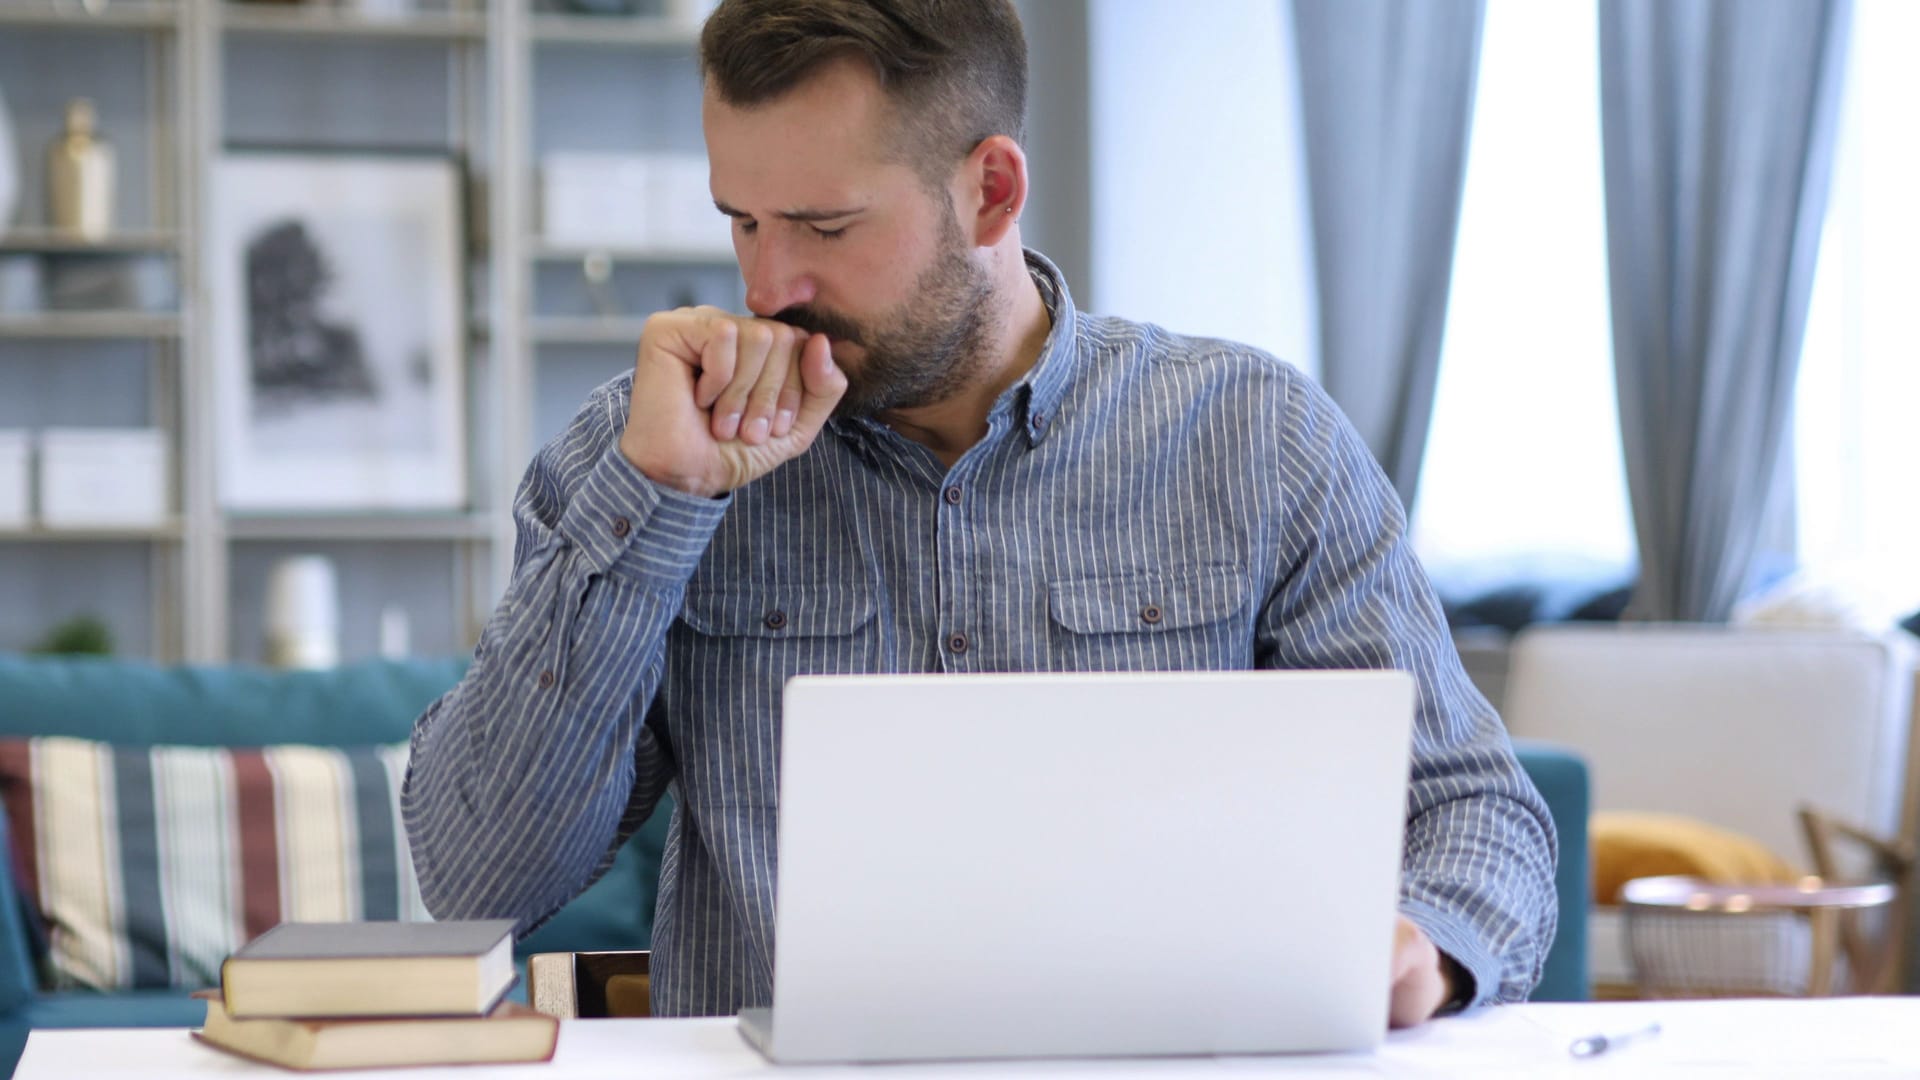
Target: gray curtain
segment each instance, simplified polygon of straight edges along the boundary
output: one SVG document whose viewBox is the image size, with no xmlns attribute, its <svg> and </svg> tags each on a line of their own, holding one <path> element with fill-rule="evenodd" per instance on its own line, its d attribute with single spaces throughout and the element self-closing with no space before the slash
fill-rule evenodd
<svg viewBox="0 0 1920 1080">
<path fill-rule="evenodd" d="M 1318 292 L 1321 382 L 1355 424 L 1408 507 L 1412 505 L 1429 428 L 1451 273 L 1484 15 L 1484 0 L 1292 0 Z"/>
<path fill-rule="evenodd" d="M 1831 169 L 1850 9 L 1850 0 L 1602 0 L 1599 17 L 1604 165 L 1614 351 L 1623 447 L 1640 556 L 1640 579 L 1628 613 L 1637 618 L 1724 621 L 1749 582 L 1767 513 L 1781 495 L 1791 403 Z"/>
</svg>

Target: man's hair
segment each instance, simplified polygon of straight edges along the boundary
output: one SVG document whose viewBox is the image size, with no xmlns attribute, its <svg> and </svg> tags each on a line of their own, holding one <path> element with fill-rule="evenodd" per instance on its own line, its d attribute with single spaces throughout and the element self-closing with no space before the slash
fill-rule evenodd
<svg viewBox="0 0 1920 1080">
<path fill-rule="evenodd" d="M 954 165 L 985 139 L 996 134 L 1022 141 L 1028 72 L 1026 42 L 1011 0 L 723 0 L 706 22 L 700 38 L 700 68 L 709 88 L 728 106 L 751 107 L 770 102 L 795 88 L 829 62 L 849 55 L 865 62 L 876 74 L 895 115 L 891 156 L 909 165 L 927 182 L 944 184 Z"/>
</svg>

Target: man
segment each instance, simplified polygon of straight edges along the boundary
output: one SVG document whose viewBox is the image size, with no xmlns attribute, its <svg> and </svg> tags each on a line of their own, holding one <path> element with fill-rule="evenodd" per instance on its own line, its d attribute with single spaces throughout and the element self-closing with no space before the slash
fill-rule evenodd
<svg viewBox="0 0 1920 1080">
<path fill-rule="evenodd" d="M 1552 826 L 1492 711 L 1465 679 L 1385 478 L 1333 404 L 1294 369 L 1249 348 L 1077 312 L 1056 269 L 1020 245 L 1019 218 L 1029 191 L 1021 135 L 1026 79 L 1025 42 L 1008 0 L 724 0 L 703 29 L 704 121 L 715 202 L 731 219 L 751 318 L 702 307 L 649 318 L 633 373 L 597 390 L 567 432 L 537 455 L 518 494 L 516 572 L 463 681 L 419 720 L 403 807 L 425 899 L 439 917 L 506 915 L 537 923 L 583 889 L 676 781 L 678 802 L 664 863 L 654 942 L 654 1008 L 663 1015 L 722 1014 L 771 1001 L 777 731 L 782 684 L 798 672 L 1400 667 L 1421 685 L 1390 1022 L 1416 1024 L 1443 1008 L 1526 996 L 1554 931 Z"/>
</svg>

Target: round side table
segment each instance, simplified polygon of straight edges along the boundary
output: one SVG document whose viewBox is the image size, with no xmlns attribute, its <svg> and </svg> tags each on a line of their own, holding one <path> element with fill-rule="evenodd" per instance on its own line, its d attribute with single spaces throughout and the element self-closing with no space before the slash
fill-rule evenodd
<svg viewBox="0 0 1920 1080">
<path fill-rule="evenodd" d="M 1853 912 L 1885 907 L 1895 899 L 1895 887 L 1889 883 L 1837 884 L 1812 876 L 1788 885 L 1743 885 L 1715 884 L 1688 877 L 1674 876 L 1635 879 L 1625 884 L 1621 898 L 1626 912 L 1628 941 L 1632 944 L 1637 979 L 1649 990 L 1640 959 L 1641 944 L 1636 937 L 1636 920 L 1656 919 L 1674 929 L 1673 939 L 1684 937 L 1688 917 L 1728 919 L 1746 916 L 1803 916 L 1810 932 L 1810 951 L 1805 993 L 1809 996 L 1831 996 L 1835 986 L 1842 918 Z"/>
</svg>

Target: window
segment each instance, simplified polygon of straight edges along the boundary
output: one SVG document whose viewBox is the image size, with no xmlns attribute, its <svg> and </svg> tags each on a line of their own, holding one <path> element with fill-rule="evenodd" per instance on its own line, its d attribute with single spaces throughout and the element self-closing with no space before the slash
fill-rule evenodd
<svg viewBox="0 0 1920 1080">
<path fill-rule="evenodd" d="M 1913 123 L 1913 103 L 1920 100 L 1920 69 L 1911 58 L 1920 41 L 1920 7 L 1904 0 L 1861 0 L 1855 9 L 1848 78 L 1831 192 L 1796 394 L 1795 468 L 1799 554 L 1807 583 L 1874 626 L 1920 609 L 1920 387 L 1920 142 Z"/>
<path fill-rule="evenodd" d="M 1486 11 L 1479 78 L 1450 301 L 1430 435 L 1413 517 L 1413 541 L 1442 587 L 1533 577 L 1590 579 L 1606 585 L 1626 576 L 1635 557 L 1617 420 L 1611 351 L 1599 106 L 1597 20 L 1595 4 L 1490 0 Z"/>
</svg>

